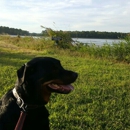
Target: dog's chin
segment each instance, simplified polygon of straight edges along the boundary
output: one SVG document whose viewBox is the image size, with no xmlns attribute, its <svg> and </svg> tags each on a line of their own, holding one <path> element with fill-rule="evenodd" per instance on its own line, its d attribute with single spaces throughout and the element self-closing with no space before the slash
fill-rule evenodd
<svg viewBox="0 0 130 130">
<path fill-rule="evenodd" d="M 52 92 L 63 94 L 67 94 L 74 90 L 74 87 L 70 84 L 66 85 L 56 84 L 51 83 L 47 85 L 47 88 Z"/>
</svg>

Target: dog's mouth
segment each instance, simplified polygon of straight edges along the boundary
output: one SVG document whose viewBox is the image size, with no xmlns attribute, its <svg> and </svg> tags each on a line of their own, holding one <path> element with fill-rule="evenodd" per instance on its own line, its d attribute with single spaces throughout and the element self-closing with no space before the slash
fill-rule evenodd
<svg viewBox="0 0 130 130">
<path fill-rule="evenodd" d="M 74 87 L 70 84 L 65 85 L 61 84 L 51 83 L 47 85 L 48 89 L 52 91 L 53 92 L 55 92 L 63 94 L 67 94 L 74 90 Z"/>
</svg>

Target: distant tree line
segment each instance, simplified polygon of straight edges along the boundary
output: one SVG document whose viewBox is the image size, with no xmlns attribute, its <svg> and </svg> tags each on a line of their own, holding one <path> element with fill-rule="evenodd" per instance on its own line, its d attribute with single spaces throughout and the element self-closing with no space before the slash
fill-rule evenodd
<svg viewBox="0 0 130 130">
<path fill-rule="evenodd" d="M 125 37 L 128 33 L 114 32 L 106 32 L 92 31 L 69 31 L 70 34 L 72 38 L 100 38 L 105 39 L 103 38 L 108 39 L 117 39 Z"/>
<path fill-rule="evenodd" d="M 29 32 L 24 30 L 12 28 L 1 26 L 0 27 L 0 34 L 4 34 L 15 35 L 29 35 Z"/>
<path fill-rule="evenodd" d="M 106 32 L 92 31 L 67 31 L 67 32 L 71 37 L 72 38 L 94 38 L 109 39 L 117 39 L 126 37 L 127 34 L 128 36 L 128 33 L 114 32 Z M 46 34 L 46 30 L 41 32 L 43 33 L 42 34 L 45 36 L 46 36 L 47 32 Z M 61 29 L 59 32 L 63 32 Z"/>
<path fill-rule="evenodd" d="M 100 38 L 104 39 L 102 38 L 107 39 L 116 39 L 125 37 L 128 33 L 114 32 L 107 32 L 103 31 L 105 32 L 95 31 L 67 31 L 67 32 L 71 37 L 72 38 Z M 15 35 L 30 36 L 47 36 L 47 34 L 46 30 L 45 30 L 40 33 L 29 33 L 29 31 L 27 31 L 19 29 L 11 28 L 3 26 L 0 26 L 0 34 L 4 34 Z M 63 32 L 61 29 L 59 32 Z"/>
</svg>

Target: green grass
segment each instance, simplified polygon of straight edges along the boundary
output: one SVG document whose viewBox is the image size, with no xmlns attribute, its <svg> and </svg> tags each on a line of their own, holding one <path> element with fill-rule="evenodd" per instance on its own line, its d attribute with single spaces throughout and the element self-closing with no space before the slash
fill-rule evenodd
<svg viewBox="0 0 130 130">
<path fill-rule="evenodd" d="M 53 49 L 52 47 L 46 48 L 42 51 L 39 51 L 27 48 L 23 46 L 17 46 L 15 43 L 1 39 L 0 42 L 0 97 L 9 89 L 14 86 L 16 78 L 16 72 L 19 67 L 26 62 L 32 58 L 38 56 L 51 56 L 60 59 L 64 67 L 68 69 L 73 70 L 79 73 L 79 76 L 77 80 L 73 85 L 75 86 L 75 90 L 71 93 L 67 95 L 52 94 L 51 99 L 47 106 L 50 113 L 50 125 L 52 130 L 130 130 L 130 68 L 129 64 L 121 62 L 120 63 L 109 59 L 92 58 L 92 57 L 85 53 L 80 53 L 76 51 L 71 52 L 70 50 L 66 50 L 55 48 Z"/>
</svg>

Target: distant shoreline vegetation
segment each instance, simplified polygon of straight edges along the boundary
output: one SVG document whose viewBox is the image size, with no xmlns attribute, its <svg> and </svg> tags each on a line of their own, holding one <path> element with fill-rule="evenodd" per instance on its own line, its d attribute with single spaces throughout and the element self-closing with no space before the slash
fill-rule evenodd
<svg viewBox="0 0 130 130">
<path fill-rule="evenodd" d="M 129 33 L 113 32 L 109 32 L 103 31 L 105 32 L 95 31 L 67 31 L 72 38 L 94 38 L 109 39 L 121 39 L 127 36 Z M 11 28 L 3 26 L 0 26 L 0 34 L 6 34 L 13 35 L 28 36 L 46 36 L 47 34 L 46 30 L 45 30 L 40 33 L 31 33 L 28 31 L 20 29 Z M 59 32 L 63 32 L 61 29 Z"/>
</svg>

